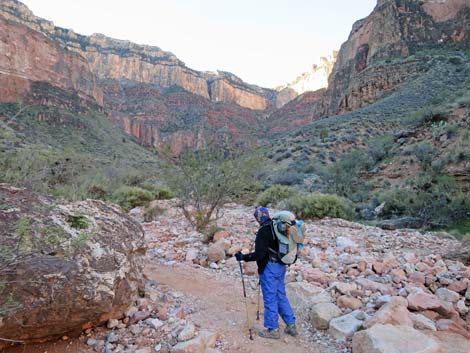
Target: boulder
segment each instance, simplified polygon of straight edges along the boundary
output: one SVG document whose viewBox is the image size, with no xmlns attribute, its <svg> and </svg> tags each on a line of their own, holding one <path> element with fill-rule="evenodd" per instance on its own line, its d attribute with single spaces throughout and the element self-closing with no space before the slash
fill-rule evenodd
<svg viewBox="0 0 470 353">
<path fill-rule="evenodd" d="M 3 317 L 3 323 L 0 327 L 0 337 L 28 342 L 52 339 L 63 336 L 78 334 L 83 329 L 104 323 L 110 319 L 120 318 L 143 283 L 142 271 L 145 251 L 144 233 L 140 224 L 122 212 L 120 208 L 100 201 L 90 200 L 71 203 L 61 202 L 24 189 L 18 189 L 0 183 L 0 200 L 9 207 L 0 209 L 0 242 L 4 249 L 10 249 L 17 244 L 21 244 L 16 264 L 5 267 L 0 264 L 0 282 L 15 284 L 0 287 L 0 298 L 10 298 L 12 305 Z M 8 261 L 8 257 L 1 256 L 0 261 Z M 10 259 L 14 259 L 11 251 Z"/>
<path fill-rule="evenodd" d="M 328 331 L 330 335 L 334 337 L 338 340 L 344 340 L 348 338 L 353 336 L 355 332 L 359 330 L 364 322 L 356 318 L 357 312 L 353 312 L 346 315 L 334 318 L 329 322 L 329 329 Z"/>
<path fill-rule="evenodd" d="M 330 303 L 332 299 L 329 293 L 322 288 L 309 283 L 303 282 L 293 282 L 286 285 L 286 292 L 292 307 L 297 313 L 306 313 L 314 305 L 320 303 Z"/>
<path fill-rule="evenodd" d="M 225 259 L 225 246 L 224 239 L 222 239 L 217 242 L 213 244 L 210 245 L 208 249 L 207 255 L 210 262 L 217 262 L 222 260 Z"/>
<path fill-rule="evenodd" d="M 389 286 L 385 284 L 377 282 L 364 278 L 360 278 L 356 280 L 356 283 L 362 286 L 364 290 L 369 290 L 373 292 L 375 292 L 379 291 L 383 294 L 393 294 L 394 290 Z"/>
<path fill-rule="evenodd" d="M 421 314 L 417 313 L 410 313 L 410 317 L 413 323 L 414 328 L 421 330 L 427 330 L 436 331 L 436 327 L 433 321 L 425 316 Z"/>
<path fill-rule="evenodd" d="M 423 226 L 423 222 L 421 219 L 413 217 L 400 217 L 402 218 L 397 218 L 393 219 L 383 220 L 377 223 L 377 226 L 383 229 L 388 230 L 394 230 L 404 228 L 408 228 L 417 229 Z"/>
<path fill-rule="evenodd" d="M 453 303 L 457 303 L 459 301 L 460 297 L 460 295 L 456 292 L 453 291 L 446 288 L 438 288 L 435 293 L 435 294 L 437 297 L 438 298 L 445 301 Z"/>
<path fill-rule="evenodd" d="M 438 298 L 434 295 L 425 293 L 418 292 L 408 295 L 407 299 L 408 303 L 408 308 L 415 310 L 421 311 L 426 310 L 434 310 L 438 309 L 442 307 L 442 305 Z"/>
<path fill-rule="evenodd" d="M 437 341 L 410 327 L 406 326 L 398 326 L 377 324 L 369 329 L 355 333 L 352 340 L 353 346 L 353 353 L 438 353 L 442 352 Z"/>
<path fill-rule="evenodd" d="M 337 305 L 342 308 L 353 309 L 353 310 L 358 309 L 362 306 L 362 302 L 359 299 L 345 295 L 341 296 L 337 299 Z"/>
<path fill-rule="evenodd" d="M 318 329 L 328 329 L 330 320 L 341 315 L 341 311 L 335 304 L 331 303 L 320 303 L 313 306 L 311 310 L 310 317 L 310 321 L 313 326 Z"/>
<path fill-rule="evenodd" d="M 205 331 L 201 331 L 198 336 L 190 340 L 184 342 L 180 342 L 174 346 L 171 350 L 172 353 L 205 353 L 208 349 L 216 347 L 215 346 L 218 338 L 218 334 L 213 332 Z"/>
<path fill-rule="evenodd" d="M 216 231 L 218 232 L 214 233 L 213 240 L 215 242 L 219 241 L 221 239 L 226 239 L 230 238 L 230 233 L 228 231 L 222 230 L 220 231 Z"/>
<path fill-rule="evenodd" d="M 413 322 L 409 315 L 410 314 L 407 308 L 407 300 L 402 297 L 392 297 L 391 301 L 382 306 L 371 319 L 366 322 L 366 327 L 370 328 L 371 327 L 377 324 L 388 324 L 406 326 L 413 327 Z"/>
</svg>

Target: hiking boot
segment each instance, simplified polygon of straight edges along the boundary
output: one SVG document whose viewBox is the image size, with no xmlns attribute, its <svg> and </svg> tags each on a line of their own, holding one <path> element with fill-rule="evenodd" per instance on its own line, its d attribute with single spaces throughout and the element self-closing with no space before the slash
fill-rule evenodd
<svg viewBox="0 0 470 353">
<path fill-rule="evenodd" d="M 299 335 L 298 334 L 295 323 L 287 325 L 284 331 L 285 333 L 295 337 L 295 336 Z"/>
<path fill-rule="evenodd" d="M 279 329 L 270 329 L 264 328 L 260 330 L 259 329 L 258 334 L 259 336 L 265 338 L 275 339 L 279 339 L 280 337 Z"/>
</svg>

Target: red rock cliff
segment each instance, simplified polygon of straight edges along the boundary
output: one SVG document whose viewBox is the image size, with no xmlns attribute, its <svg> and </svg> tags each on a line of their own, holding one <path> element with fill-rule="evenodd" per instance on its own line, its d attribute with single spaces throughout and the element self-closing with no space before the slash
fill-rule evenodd
<svg viewBox="0 0 470 353">
<path fill-rule="evenodd" d="M 80 98 L 89 101 L 93 101 L 99 104 L 103 104 L 103 95 L 101 90 L 97 85 L 94 75 L 90 72 L 87 61 L 82 56 L 64 49 L 56 42 L 48 38 L 41 33 L 21 24 L 13 22 L 7 19 L 0 12 L 0 101 L 4 102 L 15 101 L 31 92 L 33 81 L 46 81 L 53 85 L 66 90 L 76 92 Z"/>
<path fill-rule="evenodd" d="M 13 21 L 21 23 L 46 35 L 50 38 L 59 42 L 66 48 L 79 54 L 88 61 L 91 71 L 101 80 L 129 80 L 142 83 L 155 84 L 162 87 L 180 86 L 189 92 L 202 96 L 216 102 L 233 102 L 243 107 L 258 110 L 266 109 L 274 91 L 247 84 L 238 79 L 235 83 L 227 79 L 226 74 L 215 74 L 218 78 L 214 79 L 214 74 L 196 71 L 189 68 L 173 54 L 162 50 L 155 46 L 139 45 L 129 41 L 113 39 L 100 34 L 85 36 L 77 34 L 72 31 L 54 26 L 52 22 L 34 16 L 28 8 L 15 0 L 3 0 L 0 5 L 0 10 L 4 16 Z"/>
</svg>

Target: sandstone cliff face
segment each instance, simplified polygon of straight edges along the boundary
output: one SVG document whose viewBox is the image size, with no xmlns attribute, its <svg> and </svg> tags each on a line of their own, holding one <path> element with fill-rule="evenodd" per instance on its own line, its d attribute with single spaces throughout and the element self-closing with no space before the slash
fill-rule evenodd
<svg viewBox="0 0 470 353">
<path fill-rule="evenodd" d="M 423 1 L 405 0 L 379 0 L 373 12 L 366 18 L 355 23 L 347 41 L 342 45 L 328 83 L 328 89 L 318 95 L 304 95 L 287 104 L 281 111 L 292 111 L 290 119 L 295 119 L 293 112 L 297 111 L 297 119 L 301 121 L 335 115 L 356 109 L 374 102 L 393 91 L 408 78 L 426 70 L 426 64 L 409 56 L 421 47 L 440 47 L 453 42 L 464 48 L 470 48 L 470 2 L 466 0 L 427 0 Z M 271 117 L 274 123 L 279 118 L 280 112 L 275 112 Z M 303 103 L 307 107 L 300 107 Z"/>
<path fill-rule="evenodd" d="M 90 101 L 103 104 L 103 94 L 89 68 L 86 60 L 81 56 L 64 49 L 57 43 L 42 34 L 24 25 L 10 21 L 0 13 L 0 101 L 4 102 L 13 101 L 25 96 L 31 92 L 33 83 L 37 81 L 46 81 L 57 87 L 74 92 L 84 101 Z"/>
<path fill-rule="evenodd" d="M 315 91 L 324 88 L 328 88 L 328 78 L 332 71 L 335 63 L 338 51 L 334 51 L 332 54 L 324 57 L 321 57 L 318 64 L 312 65 L 311 70 L 303 73 L 291 82 L 288 84 L 277 88 L 278 91 L 288 88 L 292 89 L 298 93 L 296 94 L 301 94 L 308 91 Z"/>
<path fill-rule="evenodd" d="M 124 82 L 117 80 L 107 80 L 103 85 L 105 96 L 105 105 L 108 109 L 109 118 L 114 121 L 127 133 L 136 137 L 143 145 L 160 149 L 169 146 L 173 155 L 178 155 L 185 148 L 195 149 L 204 146 L 209 140 L 222 139 L 226 136 L 237 137 L 243 135 L 244 139 L 250 140 L 250 134 L 253 135 L 258 126 L 261 115 L 260 111 L 245 108 L 233 103 L 223 103 L 215 104 L 206 99 L 175 86 L 167 89 L 163 89 L 150 85 L 132 82 Z"/>
<path fill-rule="evenodd" d="M 470 15 L 470 5 L 468 1 L 462 0 L 428 0 L 420 2 L 411 0 L 382 0 L 368 17 L 355 23 L 348 39 L 341 47 L 332 73 L 329 79 L 329 95 L 330 105 L 328 113 L 339 113 L 359 107 L 370 103 L 396 87 L 410 74 L 418 70 L 417 66 L 412 64 L 407 70 L 397 65 L 380 64 L 384 60 L 395 57 L 406 58 L 421 46 L 430 45 L 434 46 L 454 42 L 460 43 L 465 47 L 470 47 L 470 34 L 468 30 Z M 366 83 L 366 76 L 373 82 Z"/>
<path fill-rule="evenodd" d="M 79 54 L 86 59 L 92 72 L 101 80 L 113 79 L 118 80 L 126 80 L 157 85 L 163 87 L 179 86 L 190 92 L 217 102 L 233 102 L 243 107 L 258 110 L 266 109 L 268 102 L 273 91 L 244 83 L 241 79 L 234 83 L 227 79 L 227 75 L 219 75 L 214 79 L 214 75 L 196 71 L 189 68 L 173 54 L 154 46 L 140 45 L 128 41 L 113 39 L 100 34 L 95 34 L 89 37 L 77 34 L 72 31 L 54 26 L 52 22 L 41 19 L 33 15 L 26 6 L 14 0 L 4 0 L 0 5 L 0 9 L 5 17 L 12 21 L 21 23 L 35 30 L 60 43 L 66 48 Z"/>
</svg>

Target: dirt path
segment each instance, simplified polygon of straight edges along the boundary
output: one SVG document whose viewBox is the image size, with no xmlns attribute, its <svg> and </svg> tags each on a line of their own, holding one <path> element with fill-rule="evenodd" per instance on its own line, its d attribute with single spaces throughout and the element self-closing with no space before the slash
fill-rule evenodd
<svg viewBox="0 0 470 353">
<path fill-rule="evenodd" d="M 314 352 L 318 353 L 337 352 L 331 348 L 309 341 L 307 349 L 304 337 L 308 336 L 306 329 L 299 326 L 300 335 L 296 339 L 283 333 L 283 323 L 281 327 L 281 340 L 274 340 L 264 339 L 256 336 L 256 329 L 262 327 L 262 306 L 260 321 L 256 321 L 256 291 L 251 288 L 247 289 L 249 297 L 248 303 L 250 319 L 255 328 L 253 332 L 254 340 L 249 340 L 249 335 L 241 282 L 240 278 L 235 278 L 198 269 L 185 265 L 180 264 L 171 267 L 163 266 L 155 266 L 147 268 L 147 275 L 150 279 L 155 280 L 185 294 L 186 300 L 199 309 L 188 317 L 199 327 L 221 333 L 223 345 L 220 349 L 225 352 L 236 353 L 275 353 L 279 352 L 300 353 Z"/>
<path fill-rule="evenodd" d="M 255 279 L 246 280 L 248 299 L 249 315 L 253 329 L 253 340 L 249 340 L 249 335 L 241 282 L 240 278 L 183 264 L 178 264 L 171 266 L 152 264 L 146 268 L 145 273 L 148 279 L 169 287 L 174 291 L 182 293 L 184 306 L 194 308 L 194 312 L 188 314 L 188 319 L 202 330 L 214 331 L 220 333 L 220 351 L 230 353 L 276 353 L 280 352 L 299 353 L 337 353 L 338 350 L 323 343 L 317 343 L 311 339 L 312 336 L 304 326 L 298 324 L 299 337 L 294 338 L 283 333 L 284 326 L 281 322 L 281 340 L 262 339 L 256 335 L 256 330 L 262 327 L 262 298 L 260 321 L 256 321 L 256 292 L 254 288 Z M 79 339 L 73 339 L 69 341 L 60 341 L 29 346 L 19 346 L 9 349 L 7 353 L 90 353 L 94 351 Z"/>
</svg>

